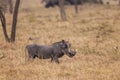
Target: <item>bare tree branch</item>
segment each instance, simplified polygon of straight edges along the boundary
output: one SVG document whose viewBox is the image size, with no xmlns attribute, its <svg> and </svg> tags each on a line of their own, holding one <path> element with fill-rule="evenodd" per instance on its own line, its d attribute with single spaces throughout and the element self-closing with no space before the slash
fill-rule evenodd
<svg viewBox="0 0 120 80">
<path fill-rule="evenodd" d="M 61 16 L 62 20 L 66 21 L 67 20 L 64 8 L 64 0 L 59 0 L 59 5 Z"/>
<path fill-rule="evenodd" d="M 16 31 L 16 26 L 17 22 L 18 12 L 19 8 L 20 0 L 16 0 L 15 9 L 14 8 L 13 20 L 12 27 L 11 36 L 11 40 L 10 38 L 11 42 L 13 42 L 15 41 Z"/>
<path fill-rule="evenodd" d="M 9 11 L 12 15 L 13 11 L 13 4 L 12 0 L 8 0 L 9 6 Z"/>
<path fill-rule="evenodd" d="M 78 7 L 77 0 L 74 0 L 75 6 L 75 12 L 78 13 Z"/>
<path fill-rule="evenodd" d="M 11 41 L 10 40 L 7 33 L 6 26 L 6 21 L 5 16 L 0 8 L 0 18 L 3 30 L 4 35 L 7 42 Z"/>
</svg>

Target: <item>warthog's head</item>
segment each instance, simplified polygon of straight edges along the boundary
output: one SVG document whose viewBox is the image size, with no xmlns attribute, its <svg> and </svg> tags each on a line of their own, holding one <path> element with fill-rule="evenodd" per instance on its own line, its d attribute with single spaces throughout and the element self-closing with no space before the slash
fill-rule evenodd
<svg viewBox="0 0 120 80">
<path fill-rule="evenodd" d="M 70 45 L 69 41 L 67 41 L 63 40 L 59 42 L 59 45 L 62 50 L 62 52 L 70 57 L 71 57 L 75 56 L 76 52 L 76 51 L 71 49 L 71 43 Z"/>
</svg>

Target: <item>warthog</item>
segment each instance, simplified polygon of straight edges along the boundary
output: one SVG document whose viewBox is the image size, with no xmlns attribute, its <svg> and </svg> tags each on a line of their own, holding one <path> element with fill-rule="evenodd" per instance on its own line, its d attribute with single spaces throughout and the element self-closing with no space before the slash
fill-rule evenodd
<svg viewBox="0 0 120 80">
<path fill-rule="evenodd" d="M 70 48 L 71 46 L 69 42 L 64 40 L 58 42 L 56 42 L 50 45 L 45 46 L 47 45 L 40 45 L 34 44 L 28 45 L 27 44 L 26 49 L 28 52 L 28 59 L 31 59 L 29 58 L 34 59 L 37 57 L 41 59 L 47 59 L 51 58 L 51 63 L 54 59 L 55 62 L 59 63 L 59 62 L 58 58 L 62 57 L 64 54 L 69 55 L 67 56 L 71 57 L 75 56 L 76 52 L 75 50 L 71 50 Z"/>
</svg>

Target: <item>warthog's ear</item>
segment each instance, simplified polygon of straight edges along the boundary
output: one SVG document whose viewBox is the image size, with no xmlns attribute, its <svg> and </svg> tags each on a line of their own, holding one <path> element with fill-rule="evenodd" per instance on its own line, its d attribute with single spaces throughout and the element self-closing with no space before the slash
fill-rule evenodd
<svg viewBox="0 0 120 80">
<path fill-rule="evenodd" d="M 65 40 L 60 41 L 63 43 L 65 43 Z"/>
</svg>

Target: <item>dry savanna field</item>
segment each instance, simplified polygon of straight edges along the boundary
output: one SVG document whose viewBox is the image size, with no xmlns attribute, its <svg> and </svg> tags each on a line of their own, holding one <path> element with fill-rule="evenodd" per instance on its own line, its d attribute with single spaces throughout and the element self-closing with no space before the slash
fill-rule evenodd
<svg viewBox="0 0 120 80">
<path fill-rule="evenodd" d="M 22 1 L 20 7 L 17 27 L 16 42 L 12 44 L 5 42 L 5 41 L 2 30 L 1 23 L 0 26 L 0 80 L 120 80 L 120 6 L 100 5 L 93 5 L 87 4 L 79 6 L 79 13 L 75 14 L 73 6 L 65 6 L 65 8 L 67 16 L 68 21 L 61 21 L 61 20 L 58 7 L 46 9 L 44 7 L 38 0 L 30 0 L 28 3 L 27 0 L 23 0 L 25 1 Z M 29 63 L 25 63 L 25 45 L 35 43 L 39 44 L 43 44 L 48 45 L 54 42 L 62 40 L 62 39 L 69 40 L 71 43 L 73 48 L 77 49 L 77 53 L 73 58 L 69 58 L 69 57 L 65 55 L 64 57 L 60 58 L 60 64 L 56 64 L 55 62 L 51 63 L 49 59 L 45 60 L 41 60 L 37 58 L 33 61 Z M 7 22 L 7 29 L 10 34 L 12 15 L 8 13 L 6 14 Z M 29 40 L 29 37 L 34 38 L 34 40 Z"/>
</svg>

